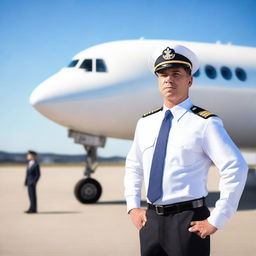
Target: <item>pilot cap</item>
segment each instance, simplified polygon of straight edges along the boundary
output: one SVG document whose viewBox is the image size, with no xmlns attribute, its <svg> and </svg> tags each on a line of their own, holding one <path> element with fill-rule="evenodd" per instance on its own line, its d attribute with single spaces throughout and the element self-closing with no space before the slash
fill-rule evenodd
<svg viewBox="0 0 256 256">
<path fill-rule="evenodd" d="M 32 150 L 28 150 L 28 154 L 30 154 L 36 156 L 37 156 L 37 153 L 36 152 Z"/>
<path fill-rule="evenodd" d="M 197 57 L 194 52 L 193 52 L 189 49 L 181 45 L 176 45 L 172 47 L 167 45 L 168 46 L 161 47 L 156 50 L 153 55 L 155 60 L 154 67 L 154 72 L 156 73 L 161 70 L 169 68 L 178 67 L 182 67 L 189 68 L 191 71 L 192 76 L 198 69 L 199 67 L 199 61 Z"/>
</svg>

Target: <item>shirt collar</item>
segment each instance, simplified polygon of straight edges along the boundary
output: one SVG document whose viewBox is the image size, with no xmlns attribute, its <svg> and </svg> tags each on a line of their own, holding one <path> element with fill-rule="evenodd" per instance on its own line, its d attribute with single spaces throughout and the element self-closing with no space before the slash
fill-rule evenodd
<svg viewBox="0 0 256 256">
<path fill-rule="evenodd" d="M 30 160 L 29 162 L 29 166 L 32 166 L 35 162 L 35 160 Z"/>
<path fill-rule="evenodd" d="M 188 112 L 193 105 L 190 99 L 191 98 L 188 98 L 179 104 L 170 109 L 168 109 L 164 104 L 163 109 L 164 114 L 167 110 L 171 110 L 171 111 L 173 115 L 175 120 L 176 119 L 178 122 L 180 118 L 187 112 Z"/>
</svg>

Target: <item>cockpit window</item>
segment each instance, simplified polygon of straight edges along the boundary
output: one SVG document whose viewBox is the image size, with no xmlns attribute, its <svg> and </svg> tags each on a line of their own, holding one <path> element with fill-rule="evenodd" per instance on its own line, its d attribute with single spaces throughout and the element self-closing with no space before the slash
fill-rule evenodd
<svg viewBox="0 0 256 256">
<path fill-rule="evenodd" d="M 82 63 L 80 67 L 80 68 L 85 69 L 86 72 L 92 72 L 92 59 L 85 59 Z"/>
<path fill-rule="evenodd" d="M 69 68 L 74 67 L 77 65 L 77 64 L 79 60 L 73 60 L 69 63 L 68 67 L 71 67 Z"/>
<path fill-rule="evenodd" d="M 106 65 L 103 59 L 96 59 L 96 72 L 107 72 L 107 70 Z"/>
</svg>

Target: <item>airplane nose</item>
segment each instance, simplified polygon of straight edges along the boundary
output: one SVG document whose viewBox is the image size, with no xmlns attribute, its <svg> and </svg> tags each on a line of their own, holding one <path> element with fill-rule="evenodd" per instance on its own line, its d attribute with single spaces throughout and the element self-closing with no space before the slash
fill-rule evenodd
<svg viewBox="0 0 256 256">
<path fill-rule="evenodd" d="M 66 79 L 65 74 L 62 77 L 55 75 L 44 81 L 35 88 L 32 92 L 29 98 L 30 104 L 41 114 L 47 118 L 62 125 L 66 126 L 69 116 L 66 112 L 67 109 L 70 108 L 70 104 L 66 100 L 68 92 L 68 88 L 70 88 L 70 82 Z"/>
<path fill-rule="evenodd" d="M 65 70 L 61 70 L 61 71 L 52 76 L 37 86 L 32 92 L 29 99 L 30 104 L 38 111 L 42 114 L 44 114 L 44 115 L 53 111 L 55 103 L 57 103 L 58 99 L 65 97 L 68 94 L 72 84 L 76 82 L 75 80 L 71 81 L 70 81 L 72 77 L 69 72 Z"/>
<path fill-rule="evenodd" d="M 47 92 L 46 85 L 48 88 L 48 85 L 44 82 L 41 84 L 33 90 L 29 98 L 29 103 L 38 111 L 42 114 L 48 109 L 49 109 L 51 103 L 50 102 L 50 98 L 48 94 L 47 96 Z"/>
<path fill-rule="evenodd" d="M 35 108 L 37 109 L 37 107 L 40 103 L 42 99 L 41 100 L 40 93 L 38 91 L 37 87 L 36 89 L 33 90 L 31 94 L 29 99 L 29 103 Z"/>
<path fill-rule="evenodd" d="M 83 70 L 77 70 L 71 71 L 64 69 L 57 73 L 51 77 L 44 81 L 35 88 L 32 92 L 29 99 L 30 104 L 40 113 L 46 117 L 58 123 L 64 124 L 68 123 L 73 114 L 70 112 L 74 105 L 74 99 L 79 98 L 80 100 L 81 94 L 88 94 L 88 90 L 91 90 L 96 82 L 96 79 L 92 79 L 95 77 L 90 77 L 89 75 L 85 76 Z"/>
<path fill-rule="evenodd" d="M 67 77 L 64 77 L 63 73 L 59 72 L 41 83 L 33 90 L 29 98 L 29 101 L 32 106 L 39 112 L 44 115 L 47 116 L 52 115 L 50 114 L 54 112 L 54 101 L 56 104 L 56 97 L 60 95 L 61 95 L 61 88 L 65 87 L 65 78 Z"/>
<path fill-rule="evenodd" d="M 90 80 L 89 75 L 86 76 L 86 81 L 83 70 L 76 70 L 70 71 L 64 68 L 64 69 L 60 71 L 43 82 L 37 86 L 31 94 L 29 100 L 30 104 L 38 110 L 42 107 L 51 104 L 66 100 L 67 96 L 74 94 L 83 90 L 87 90 L 94 87 L 95 78 Z"/>
</svg>

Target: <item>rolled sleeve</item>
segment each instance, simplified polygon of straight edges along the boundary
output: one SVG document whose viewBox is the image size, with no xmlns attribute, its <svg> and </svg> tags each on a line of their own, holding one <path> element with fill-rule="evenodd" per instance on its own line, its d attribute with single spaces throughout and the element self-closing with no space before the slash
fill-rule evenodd
<svg viewBox="0 0 256 256">
<path fill-rule="evenodd" d="M 207 120 L 208 122 L 204 133 L 203 142 L 203 149 L 219 170 L 220 178 L 219 188 L 220 192 L 220 197 L 210 215 L 208 222 L 219 229 L 222 229 L 235 212 L 237 210 L 238 204 L 244 188 L 248 171 L 248 167 L 242 155 L 227 133 L 223 126 L 222 122 L 219 118 L 215 117 Z"/>
</svg>

